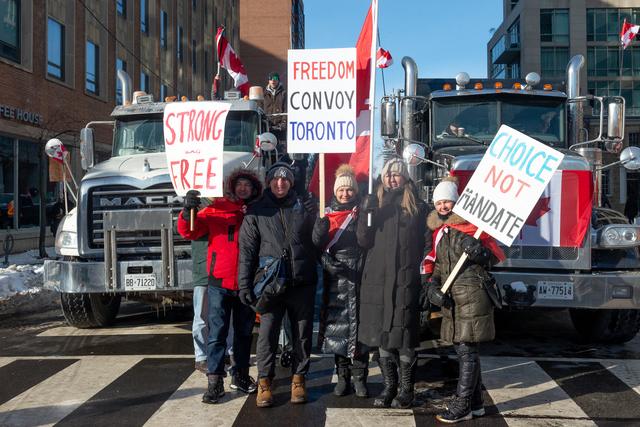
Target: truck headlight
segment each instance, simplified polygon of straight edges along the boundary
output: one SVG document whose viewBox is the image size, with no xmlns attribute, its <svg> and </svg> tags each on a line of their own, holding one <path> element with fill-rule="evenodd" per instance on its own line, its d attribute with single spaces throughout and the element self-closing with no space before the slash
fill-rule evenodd
<svg viewBox="0 0 640 427">
<path fill-rule="evenodd" d="M 55 250 L 58 255 L 67 256 L 78 256 L 77 222 L 76 209 L 72 209 L 62 220 L 59 225 L 56 235 L 55 244 Z"/>
<path fill-rule="evenodd" d="M 637 226 L 625 224 L 611 224 L 602 227 L 597 233 L 597 247 L 604 248 L 626 248 L 640 245 L 640 226 Z"/>
</svg>

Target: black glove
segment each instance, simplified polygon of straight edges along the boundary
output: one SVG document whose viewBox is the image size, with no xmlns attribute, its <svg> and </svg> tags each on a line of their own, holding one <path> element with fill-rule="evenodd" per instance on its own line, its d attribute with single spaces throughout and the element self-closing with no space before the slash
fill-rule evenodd
<svg viewBox="0 0 640 427">
<path fill-rule="evenodd" d="M 240 289 L 238 295 L 239 298 L 241 303 L 247 306 L 251 306 L 252 305 L 256 302 L 256 298 L 251 289 Z"/>
<path fill-rule="evenodd" d="M 316 231 L 317 235 L 322 236 L 327 236 L 329 232 L 330 225 L 328 217 L 325 216 L 321 218 L 317 218 L 315 228 L 316 226 Z"/>
<path fill-rule="evenodd" d="M 487 265 L 489 262 L 491 254 L 481 243 L 480 241 L 470 236 L 467 236 L 462 239 L 461 244 L 464 251 L 468 255 L 468 259 L 472 262 L 481 265 Z"/>
<path fill-rule="evenodd" d="M 319 209 L 317 200 L 311 196 L 307 196 L 302 202 L 304 208 L 309 214 L 314 215 L 318 213 Z"/>
<path fill-rule="evenodd" d="M 321 256 L 321 264 L 324 270 L 331 275 L 336 275 L 341 273 L 345 271 L 343 264 L 334 258 L 334 257 L 325 251 Z"/>
<path fill-rule="evenodd" d="M 190 221 L 190 212 L 192 208 L 197 210 L 200 204 L 200 192 L 196 190 L 189 190 L 186 194 L 183 200 L 183 204 L 184 210 L 183 208 L 182 215 L 183 219 Z"/>
<path fill-rule="evenodd" d="M 364 212 L 372 211 L 378 207 L 378 201 L 376 195 L 372 194 L 367 194 L 363 199 L 363 201 L 361 205 L 361 210 Z"/>
<path fill-rule="evenodd" d="M 452 303 L 451 298 L 447 295 L 443 294 L 440 289 L 441 285 L 439 281 L 435 279 L 430 279 L 427 285 L 427 297 L 429 302 L 435 306 L 447 308 L 451 309 Z"/>
</svg>

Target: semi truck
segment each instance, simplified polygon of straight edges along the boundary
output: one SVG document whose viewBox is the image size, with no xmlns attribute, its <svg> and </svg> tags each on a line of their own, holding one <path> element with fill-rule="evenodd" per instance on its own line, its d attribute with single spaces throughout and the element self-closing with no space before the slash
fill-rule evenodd
<svg viewBox="0 0 640 427">
<path fill-rule="evenodd" d="M 190 304 L 193 286 L 191 252 L 191 244 L 176 232 L 177 217 L 182 209 L 182 198 L 177 196 L 172 185 L 164 152 L 163 115 L 166 101 L 155 102 L 152 96 L 142 92 L 132 92 L 130 77 L 120 69 L 117 74 L 123 89 L 123 103 L 114 108 L 110 121 L 90 122 L 80 131 L 82 166 L 86 172 L 79 184 L 76 207 L 65 216 L 59 226 L 55 239 L 55 249 L 59 259 L 44 261 L 44 285 L 60 293 L 61 309 L 68 324 L 81 328 L 109 326 L 116 317 L 123 297 L 160 306 L 168 304 Z M 248 167 L 260 172 L 273 155 L 277 142 L 275 136 L 268 132 L 268 121 L 258 101 L 240 98 L 239 92 L 231 92 L 231 107 L 225 123 L 224 144 L 224 170 L 227 174 L 237 167 Z M 94 130 L 98 125 L 112 128 L 113 139 L 111 157 L 97 164 L 94 151 Z"/>
<path fill-rule="evenodd" d="M 409 164 L 409 171 L 425 199 L 429 200 L 434 187 L 446 175 L 458 176 L 459 192 L 463 189 L 502 124 L 508 125 L 565 154 L 555 178 L 555 188 L 547 187 L 519 237 L 511 247 L 502 247 L 507 258 L 492 270 L 499 289 L 504 310 L 534 309 L 543 313 L 551 309 L 568 309 L 575 329 L 588 341 L 623 343 L 633 338 L 640 328 L 640 226 L 618 211 L 610 208 L 603 192 L 604 180 L 610 169 L 624 178 L 624 169 L 633 170 L 640 168 L 640 147 L 624 148 L 624 98 L 580 94 L 580 71 L 585 59 L 578 54 L 567 63 L 566 90 L 563 82 L 542 83 L 539 74 L 529 73 L 524 80 L 471 79 L 467 73 L 459 73 L 455 79 L 419 79 L 416 63 L 408 56 L 402 59 L 405 75 L 404 89 L 381 100 L 381 133 L 387 149 L 395 155 L 403 155 Z M 619 196 L 626 191 L 624 180 L 610 180 L 606 184 L 609 193 Z"/>
</svg>

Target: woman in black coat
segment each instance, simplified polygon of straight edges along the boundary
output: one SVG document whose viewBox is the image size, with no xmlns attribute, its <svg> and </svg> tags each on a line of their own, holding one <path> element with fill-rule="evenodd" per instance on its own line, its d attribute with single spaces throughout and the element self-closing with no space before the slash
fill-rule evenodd
<svg viewBox="0 0 640 427">
<path fill-rule="evenodd" d="M 416 362 L 414 349 L 419 343 L 419 327 L 420 263 L 422 259 L 425 241 L 426 205 L 419 198 L 415 187 L 408 174 L 406 165 L 401 158 L 393 158 L 386 163 L 381 174 L 381 183 L 376 194 L 368 196 L 364 203 L 358 225 L 357 236 L 359 245 L 368 251 L 363 272 L 360 296 L 359 340 L 366 346 L 379 348 L 380 357 L 379 362 L 384 379 L 385 388 L 382 393 L 374 402 L 374 406 L 408 408 L 413 400 Z M 372 214 L 372 227 L 368 226 L 367 215 Z M 398 367 L 400 375 L 400 386 L 398 391 Z"/>
<path fill-rule="evenodd" d="M 344 396 L 350 392 L 352 379 L 356 397 L 368 397 L 366 385 L 367 371 L 369 355 L 362 345 L 358 345 L 358 296 L 363 259 L 363 251 L 358 245 L 356 235 L 359 201 L 357 184 L 354 173 L 349 165 L 343 165 L 337 169 L 334 187 L 334 197 L 329 208 L 324 217 L 316 220 L 313 233 L 313 242 L 322 253 L 321 262 L 323 269 L 323 299 L 320 314 L 319 346 L 324 353 L 334 354 L 338 381 L 334 391 L 336 396 Z"/>
</svg>

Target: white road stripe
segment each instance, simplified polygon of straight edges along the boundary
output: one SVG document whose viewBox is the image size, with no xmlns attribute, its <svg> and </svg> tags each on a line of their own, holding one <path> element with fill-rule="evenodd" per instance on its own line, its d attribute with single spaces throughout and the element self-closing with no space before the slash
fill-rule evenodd
<svg viewBox="0 0 640 427">
<path fill-rule="evenodd" d="M 600 362 L 602 365 L 637 393 L 640 394 L 640 360 L 628 360 L 626 361 L 604 361 Z"/>
<path fill-rule="evenodd" d="M 205 375 L 196 371 L 182 384 L 144 425 L 150 427 L 158 427 L 167 426 L 171 427 L 180 426 L 206 427 L 211 426 L 224 427 L 232 425 L 248 397 L 245 393 L 235 391 L 230 388 L 231 377 L 227 376 L 224 381 L 225 395 L 219 404 L 203 404 L 201 399 L 207 388 L 207 379 Z M 257 375 L 257 368 L 253 365 L 250 369 L 250 375 L 255 379 Z"/>
<path fill-rule="evenodd" d="M 584 412 L 558 385 L 548 374 L 533 361 L 527 361 L 520 358 L 482 357 L 482 372 L 483 382 L 492 399 L 509 426 L 539 426 L 560 425 L 591 426 L 595 425 Z"/>
<path fill-rule="evenodd" d="M 153 325 L 147 325 L 123 327 L 114 327 L 99 329 L 80 329 L 68 326 L 58 327 L 49 329 L 37 335 L 39 337 L 59 337 L 82 336 L 110 336 L 133 335 L 175 334 L 191 334 L 191 329 L 185 328 L 185 324 L 157 324 Z"/>
<path fill-rule="evenodd" d="M 140 356 L 115 357 L 97 356 L 85 357 L 0 406 L 0 426 L 52 426 L 58 422 L 141 360 Z"/>
<path fill-rule="evenodd" d="M 0 357 L 0 367 L 4 366 L 16 360 L 15 358 L 4 357 Z"/>
</svg>

